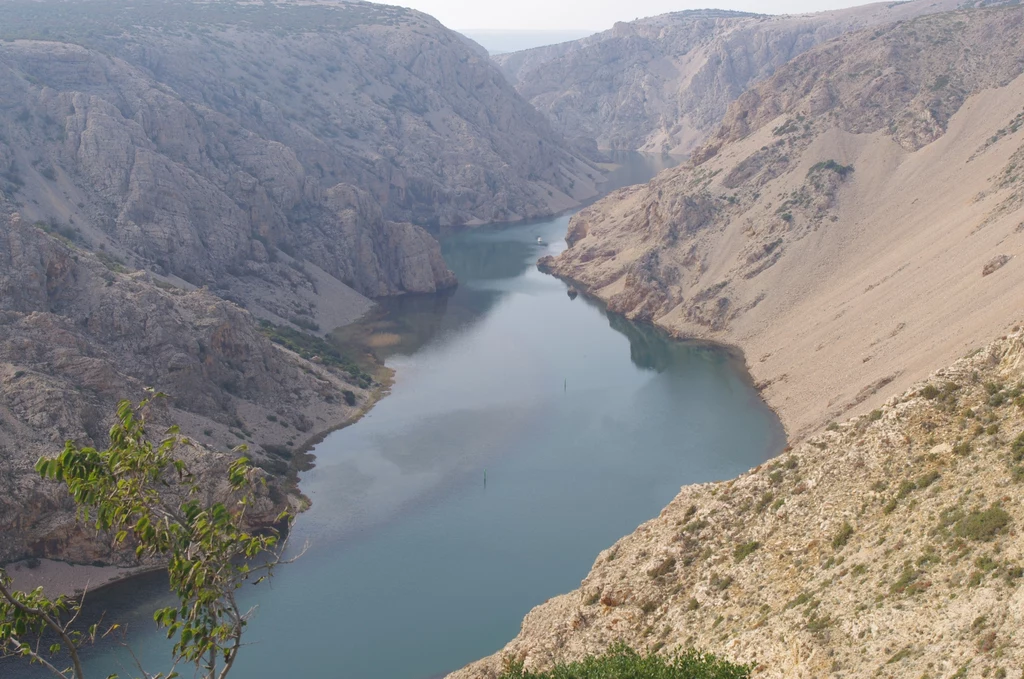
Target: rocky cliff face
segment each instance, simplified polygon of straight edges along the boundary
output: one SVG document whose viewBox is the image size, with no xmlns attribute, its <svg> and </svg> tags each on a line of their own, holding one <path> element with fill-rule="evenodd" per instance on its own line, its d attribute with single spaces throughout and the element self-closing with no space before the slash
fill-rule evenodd
<svg viewBox="0 0 1024 679">
<path fill-rule="evenodd" d="M 729 104 L 753 84 L 764 79 L 797 56 L 844 33 L 958 8 L 964 4 L 955 0 L 917 0 L 913 2 L 877 4 L 845 10 L 793 16 L 771 16 L 713 10 L 685 11 L 615 25 L 613 29 L 581 40 L 494 57 L 519 91 L 567 137 L 593 139 L 603 148 L 686 154 L 717 128 Z"/>
<path fill-rule="evenodd" d="M 367 297 L 433 291 L 455 284 L 434 242 L 420 229 L 523 219 L 567 208 L 595 194 L 599 171 L 575 157 L 546 121 L 515 93 L 479 49 L 428 17 L 411 11 L 361 3 L 179 2 L 106 3 L 101 11 L 89 2 L 50 3 L 12 2 L 0 6 L 0 83 L 6 96 L 0 111 L 0 162 L 6 181 L 1 188 L 28 222 L 51 222 L 76 232 L 89 247 L 104 246 L 130 264 L 212 288 L 279 322 L 306 315 L 309 322 L 349 320 L 367 306 L 350 288 Z"/>
<path fill-rule="evenodd" d="M 1019 7 L 946 13 L 845 36 L 795 59 L 766 82 L 741 96 L 730 108 L 720 129 L 681 167 L 665 172 L 647 186 L 624 189 L 574 217 L 569 229 L 569 250 L 543 266 L 579 283 L 618 312 L 657 323 L 680 335 L 703 337 L 736 344 L 747 353 L 751 371 L 793 435 L 804 434 L 827 421 L 872 408 L 883 400 L 881 388 L 900 389 L 1004 329 L 1004 310 L 1020 305 L 1024 272 L 1013 265 L 1021 248 L 1021 182 L 1018 162 L 1024 141 L 1020 120 L 1024 83 L 1024 48 L 1018 38 L 1024 15 Z"/>
<path fill-rule="evenodd" d="M 309 362 L 273 343 L 260 332 L 250 314 L 206 292 L 158 286 L 149 274 L 129 272 L 17 218 L 0 221 L 0 459 L 4 460 L 0 474 L 0 563 L 26 556 L 54 556 L 78 562 L 119 559 L 75 520 L 74 510 L 63 488 L 39 479 L 32 468 L 40 455 L 57 453 L 70 438 L 84 445 L 104 446 L 116 403 L 123 398 L 140 400 L 149 386 L 170 395 L 153 413 L 155 430 L 176 422 L 195 443 L 183 452 L 214 493 L 235 455 L 225 452 L 245 443 L 254 462 L 274 476 L 255 520 L 272 519 L 280 508 L 298 503 L 282 479 L 292 468 L 292 458 L 308 438 L 353 416 L 367 393 L 355 375 Z"/>
<path fill-rule="evenodd" d="M 571 207 L 595 194 L 600 171 L 577 157 L 558 133 L 515 92 L 479 47 L 416 11 L 357 2 L 308 3 L 165 0 L 39 2 L 15 0 L 0 6 L 0 360 L 1 562 L 30 554 L 82 561 L 120 559 L 81 532 L 66 501 L 31 470 L 39 454 L 56 452 L 67 438 L 101 446 L 117 399 L 140 399 L 147 385 L 172 395 L 158 415 L 158 424 L 178 423 L 198 444 L 187 453 L 205 477 L 218 478 L 236 444 L 246 443 L 257 462 L 275 478 L 289 475 L 296 450 L 317 433 L 338 426 L 367 404 L 373 379 L 321 342 L 294 330 L 326 331 L 353 320 L 371 307 L 370 297 L 433 292 L 456 284 L 427 230 L 528 218 Z M 264 503 L 267 514 L 294 500 L 284 482 L 274 482 Z M 268 336 L 300 352 L 313 363 L 271 342 Z M 287 329 L 257 325 L 254 316 Z"/>
<path fill-rule="evenodd" d="M 508 656 L 535 670 L 603 651 L 615 640 L 648 650 L 698 647 L 753 666 L 757 677 L 1021 677 L 1024 649 L 1019 632 L 1024 621 L 1024 548 L 1018 536 L 1024 517 L 1020 488 L 1024 478 L 1024 424 L 1021 407 L 1024 337 L 1017 331 L 945 369 L 866 416 L 833 426 L 735 481 L 687 487 L 654 519 L 601 554 L 579 589 L 535 608 L 526 618 L 519 636 L 498 654 L 452 675 L 453 679 L 496 677 Z"/>
</svg>

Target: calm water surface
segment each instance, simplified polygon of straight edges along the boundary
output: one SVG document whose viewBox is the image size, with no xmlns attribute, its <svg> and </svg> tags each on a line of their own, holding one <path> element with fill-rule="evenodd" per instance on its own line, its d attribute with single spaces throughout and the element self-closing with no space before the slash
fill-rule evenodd
<svg viewBox="0 0 1024 679">
<path fill-rule="evenodd" d="M 462 284 L 451 296 L 401 299 L 344 335 L 371 344 L 398 374 L 392 393 L 358 424 L 334 433 L 315 449 L 317 467 L 303 476 L 302 487 L 314 506 L 296 522 L 292 545 L 310 544 L 308 552 L 296 563 L 281 570 L 272 585 L 249 589 L 245 597 L 260 608 L 234 676 L 244 678 L 327 677 L 345 679 L 429 679 L 497 650 L 517 633 L 523 615 L 549 597 L 577 587 L 599 552 L 660 511 L 685 484 L 733 477 L 776 453 L 784 443 L 780 424 L 751 388 L 741 367 L 720 351 L 667 340 L 661 333 L 612 317 L 582 298 L 569 300 L 564 283 L 536 271 L 536 258 L 563 250 L 568 216 L 530 225 L 483 229 L 443 239 L 444 255 Z M 107 619 L 129 620 L 133 644 L 156 672 L 168 649 L 147 620 L 167 588 L 163 576 L 149 576 L 97 593 L 92 605 L 109 611 Z M 128 661 L 118 648 L 103 647 L 90 651 L 89 670 L 97 677 L 124 671 Z M 647 179 L 653 166 L 647 160 L 629 166 L 619 182 Z M 34 676 L 0 665 L 3 676 Z"/>
</svg>

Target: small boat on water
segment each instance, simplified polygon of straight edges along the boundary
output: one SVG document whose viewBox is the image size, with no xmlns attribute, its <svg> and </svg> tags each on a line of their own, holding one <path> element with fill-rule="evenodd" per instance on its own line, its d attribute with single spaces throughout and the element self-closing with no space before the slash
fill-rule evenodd
<svg viewBox="0 0 1024 679">
<path fill-rule="evenodd" d="M 536 242 L 538 246 L 544 246 L 548 244 L 540 237 L 537 237 L 537 241 Z"/>
</svg>

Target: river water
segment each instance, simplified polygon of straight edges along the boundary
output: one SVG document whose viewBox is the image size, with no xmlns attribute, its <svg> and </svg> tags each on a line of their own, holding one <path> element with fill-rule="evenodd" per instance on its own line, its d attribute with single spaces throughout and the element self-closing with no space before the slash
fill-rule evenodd
<svg viewBox="0 0 1024 679">
<path fill-rule="evenodd" d="M 392 393 L 357 424 L 331 434 L 315 448 L 316 467 L 302 476 L 302 488 L 314 504 L 294 525 L 292 550 L 308 543 L 308 551 L 295 563 L 281 569 L 272 584 L 246 589 L 246 602 L 260 606 L 233 677 L 246 678 L 431 679 L 495 651 L 517 634 L 523 615 L 548 598 L 577 587 L 599 552 L 665 507 L 684 484 L 734 477 L 778 452 L 784 444 L 781 425 L 751 387 L 742 365 L 719 349 L 671 341 L 658 331 L 610 315 L 582 297 L 570 301 L 565 284 L 536 270 L 537 258 L 563 250 L 568 215 L 533 224 L 480 229 L 443 238 L 443 252 L 461 285 L 453 294 L 397 300 L 343 335 L 370 344 L 397 374 Z M 151 672 L 161 670 L 169 647 L 152 628 L 150 613 L 165 598 L 166 578 L 154 574 L 96 593 L 89 610 L 106 609 L 106 620 L 129 623 L 129 640 Z M 90 675 L 129 674 L 128 655 L 115 646 L 103 645 L 88 652 Z M 659 166 L 658 161 L 632 156 L 613 180 L 619 185 L 648 179 Z M 43 676 L 4 664 L 0 671 L 5 677 Z"/>
</svg>

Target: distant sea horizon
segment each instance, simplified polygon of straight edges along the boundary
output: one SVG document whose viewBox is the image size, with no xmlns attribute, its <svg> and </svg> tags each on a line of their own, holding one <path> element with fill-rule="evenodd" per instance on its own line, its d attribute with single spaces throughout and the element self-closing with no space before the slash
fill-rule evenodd
<svg viewBox="0 0 1024 679">
<path fill-rule="evenodd" d="M 492 55 L 507 53 L 576 40 L 595 34 L 600 31 L 590 30 L 517 30 L 483 29 L 463 29 L 458 32 L 480 44 Z"/>
</svg>

